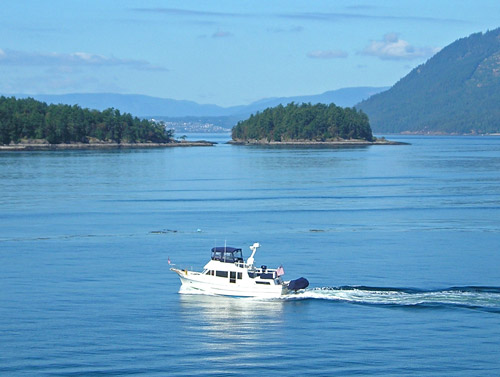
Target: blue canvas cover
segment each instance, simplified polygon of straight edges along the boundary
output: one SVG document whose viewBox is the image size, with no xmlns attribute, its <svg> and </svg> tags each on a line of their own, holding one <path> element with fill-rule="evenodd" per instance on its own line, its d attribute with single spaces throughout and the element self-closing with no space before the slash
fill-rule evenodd
<svg viewBox="0 0 500 377">
<path fill-rule="evenodd" d="M 241 250 L 241 248 L 228 247 L 224 246 L 218 246 L 220 247 L 216 247 L 212 248 L 212 252 L 225 252 L 232 253 L 235 251 Z"/>
<path fill-rule="evenodd" d="M 295 280 L 290 281 L 288 285 L 288 289 L 296 291 L 298 290 L 307 288 L 309 285 L 309 284 L 308 280 L 302 277 Z"/>
<path fill-rule="evenodd" d="M 217 260 L 223 262 L 231 263 L 238 262 L 243 262 L 242 252 L 241 248 L 237 248 L 224 246 L 225 247 L 216 247 L 212 248 L 212 260 Z"/>
</svg>

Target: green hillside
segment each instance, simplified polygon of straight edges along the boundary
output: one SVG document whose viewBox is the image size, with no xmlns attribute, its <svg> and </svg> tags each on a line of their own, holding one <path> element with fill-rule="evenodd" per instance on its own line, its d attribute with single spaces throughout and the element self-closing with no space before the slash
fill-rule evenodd
<svg viewBox="0 0 500 377">
<path fill-rule="evenodd" d="M 401 132 L 462 134 L 487 133 L 500 133 L 500 28 L 484 33 L 477 33 L 458 40 L 444 48 L 425 63 L 414 69 L 387 91 L 373 96 L 355 106 L 368 114 L 373 132 Z"/>
<path fill-rule="evenodd" d="M 252 140 L 274 142 L 297 141 L 325 141 L 343 139 L 354 139 L 372 141 L 373 137 L 369 122 L 366 114 L 353 108 L 342 108 L 332 104 L 328 105 L 320 104 L 313 105 L 304 103 L 300 105 L 293 103 L 286 106 L 280 105 L 270 108 L 251 116 L 247 120 L 239 122 L 232 130 L 232 138 L 236 141 L 247 141 Z"/>
</svg>

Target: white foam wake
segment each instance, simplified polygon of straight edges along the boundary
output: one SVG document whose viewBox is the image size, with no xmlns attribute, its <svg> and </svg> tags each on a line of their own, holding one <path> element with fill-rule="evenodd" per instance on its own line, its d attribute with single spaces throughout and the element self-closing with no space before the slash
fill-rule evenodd
<svg viewBox="0 0 500 377">
<path fill-rule="evenodd" d="M 454 288 L 432 291 L 422 291 L 406 289 L 375 288 L 367 287 L 340 287 L 338 288 L 326 287 L 324 288 L 312 288 L 288 297 L 288 299 L 318 299 L 348 302 L 365 304 L 410 306 L 421 305 L 455 305 L 473 307 L 478 307 L 500 309 L 500 289 L 496 288 L 467 287 L 459 288 Z"/>
</svg>

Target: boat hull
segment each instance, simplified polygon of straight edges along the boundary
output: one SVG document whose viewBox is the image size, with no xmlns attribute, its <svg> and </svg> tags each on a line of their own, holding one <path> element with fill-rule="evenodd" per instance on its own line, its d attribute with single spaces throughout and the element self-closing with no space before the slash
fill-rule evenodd
<svg viewBox="0 0 500 377">
<path fill-rule="evenodd" d="M 285 284 L 281 284 L 265 285 L 257 284 L 253 281 L 238 281 L 234 284 L 228 283 L 226 279 L 211 276 L 192 271 L 171 269 L 178 274 L 182 284 L 180 293 L 198 293 L 212 295 L 234 296 L 243 297 L 277 298 L 290 293 Z"/>
</svg>

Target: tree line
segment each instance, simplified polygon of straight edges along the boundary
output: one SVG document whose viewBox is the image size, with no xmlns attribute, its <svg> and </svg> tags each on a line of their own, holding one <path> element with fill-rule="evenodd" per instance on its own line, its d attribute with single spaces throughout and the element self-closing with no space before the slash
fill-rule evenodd
<svg viewBox="0 0 500 377">
<path fill-rule="evenodd" d="M 91 139 L 119 143 L 123 142 L 132 143 L 143 142 L 166 143 L 171 142 L 173 135 L 173 130 L 166 130 L 164 126 L 151 121 L 137 118 L 128 113 L 121 114 L 119 110 L 111 108 L 102 111 L 92 110 L 75 105 L 53 104 L 49 105 L 31 98 L 22 99 L 0 96 L 0 144 L 18 143 L 23 139 L 43 139 L 52 144 L 68 143 L 75 142 L 88 143 Z"/>
<path fill-rule="evenodd" d="M 373 141 L 373 136 L 368 117 L 365 113 L 354 108 L 344 108 L 334 105 L 304 103 L 300 105 L 291 103 L 285 106 L 279 105 L 251 115 L 249 119 L 239 122 L 232 130 L 232 140 L 247 140 L 288 141 L 300 140 L 323 141 L 343 139 L 359 139 Z"/>
</svg>

